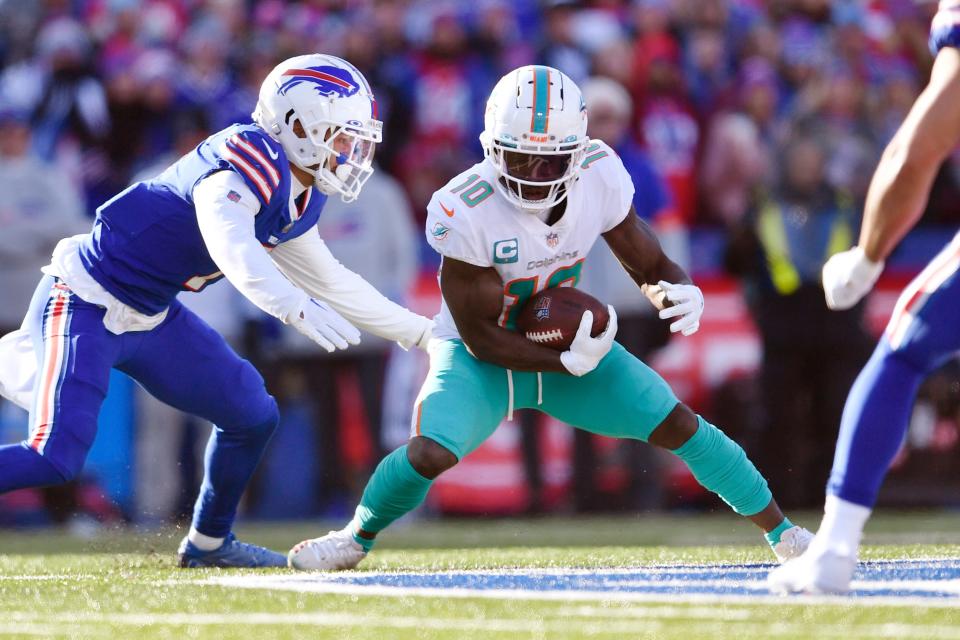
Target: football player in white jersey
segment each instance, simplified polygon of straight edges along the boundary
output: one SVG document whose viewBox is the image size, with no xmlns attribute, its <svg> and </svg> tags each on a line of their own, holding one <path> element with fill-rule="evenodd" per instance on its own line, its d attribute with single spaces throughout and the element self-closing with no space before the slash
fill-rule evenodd
<svg viewBox="0 0 960 640">
<path fill-rule="evenodd" d="M 501 78 L 488 100 L 481 140 L 486 157 L 436 193 L 428 206 L 427 240 L 443 257 L 439 278 L 443 300 L 430 347 L 431 368 L 414 407 L 411 440 L 382 460 L 367 486 L 353 520 L 345 529 L 298 544 L 289 553 L 290 566 L 311 571 L 354 568 L 371 548 L 378 532 L 422 502 L 433 480 L 479 446 L 515 408 L 536 408 L 581 429 L 608 436 L 639 439 L 670 450 L 684 460 L 700 483 L 721 496 L 735 511 L 761 526 L 780 561 L 801 554 L 811 535 L 784 517 L 762 477 L 738 445 L 679 401 L 659 375 L 614 342 L 618 322 L 611 306 L 609 324 L 601 335 L 591 338 L 592 313 L 585 311 L 579 330 L 568 350 L 562 353 L 529 340 L 514 330 L 516 316 L 526 300 L 545 288 L 577 285 L 589 248 L 601 235 L 644 293 L 660 310 L 660 318 L 672 319 L 671 330 L 688 336 L 698 329 L 704 297 L 682 269 L 665 256 L 653 232 L 632 210 L 633 185 L 619 158 L 604 142 L 587 138 L 587 114 L 580 90 L 564 73 L 546 66 L 525 66 Z"/>
</svg>

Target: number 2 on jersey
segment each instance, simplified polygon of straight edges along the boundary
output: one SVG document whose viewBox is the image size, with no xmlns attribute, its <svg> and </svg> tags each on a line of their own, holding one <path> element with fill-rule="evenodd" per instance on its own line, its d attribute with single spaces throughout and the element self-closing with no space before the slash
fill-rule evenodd
<svg viewBox="0 0 960 640">
<path fill-rule="evenodd" d="M 539 291 L 539 276 L 513 280 L 506 284 L 504 288 L 505 303 L 500 322 L 501 326 L 512 330 L 516 328 L 516 319 L 525 303 Z M 563 286 L 576 286 L 580 279 L 584 260 L 582 258 L 576 262 L 570 265 L 559 267 L 546 279 L 546 284 L 543 289 L 553 288 Z"/>
</svg>

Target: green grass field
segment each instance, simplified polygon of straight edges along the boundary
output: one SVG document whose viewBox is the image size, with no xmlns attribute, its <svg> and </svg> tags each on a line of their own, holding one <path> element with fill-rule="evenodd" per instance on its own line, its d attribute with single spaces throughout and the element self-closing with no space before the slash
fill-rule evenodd
<svg viewBox="0 0 960 640">
<path fill-rule="evenodd" d="M 579 601 L 337 595 L 234 588 L 202 583 L 223 575 L 253 575 L 254 571 L 184 571 L 174 567 L 174 552 L 182 531 L 108 532 L 87 541 L 55 533 L 31 531 L 0 531 L 0 637 L 123 638 L 681 638 L 688 640 L 703 638 L 960 638 L 960 607 L 830 605 L 756 604 L 683 603 L 665 596 L 662 602 Z M 729 515 L 693 515 L 589 519 L 483 520 L 414 523 L 389 530 L 362 570 L 430 570 L 544 567 L 617 568 L 670 563 L 725 562 L 768 562 L 773 558 L 749 524 Z M 960 515 L 932 513 L 881 514 L 870 523 L 863 559 L 938 557 L 960 557 Z M 284 550 L 302 538 L 325 532 L 327 528 L 298 523 L 240 527 L 237 533 L 244 539 Z M 798 521 L 813 528 L 819 517 L 809 514 Z"/>
</svg>

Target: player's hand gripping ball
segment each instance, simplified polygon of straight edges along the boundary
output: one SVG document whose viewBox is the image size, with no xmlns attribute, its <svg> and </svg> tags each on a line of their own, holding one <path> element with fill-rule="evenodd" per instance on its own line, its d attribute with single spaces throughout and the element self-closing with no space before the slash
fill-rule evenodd
<svg viewBox="0 0 960 640">
<path fill-rule="evenodd" d="M 560 351 L 566 351 L 570 346 L 578 330 L 584 311 L 590 310 L 593 314 L 591 336 L 596 337 L 606 329 L 609 319 L 609 314 L 606 306 L 591 296 L 577 289 L 570 287 L 558 287 L 544 290 L 530 298 L 520 311 L 517 321 L 517 328 L 527 339 Z"/>
</svg>

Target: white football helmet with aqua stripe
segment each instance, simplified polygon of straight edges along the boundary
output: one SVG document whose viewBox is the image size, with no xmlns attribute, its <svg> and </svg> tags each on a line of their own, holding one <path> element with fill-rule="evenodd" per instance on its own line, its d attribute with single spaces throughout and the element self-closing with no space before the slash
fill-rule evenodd
<svg viewBox="0 0 960 640">
<path fill-rule="evenodd" d="M 563 201 L 570 185 L 576 179 L 587 143 L 587 113 L 581 91 L 567 75 L 552 67 L 532 65 L 513 70 L 498 82 L 488 100 L 485 115 L 485 128 L 480 137 L 487 161 L 491 163 L 498 175 L 497 187 L 503 196 L 521 208 L 534 211 L 550 208 Z"/>
</svg>

